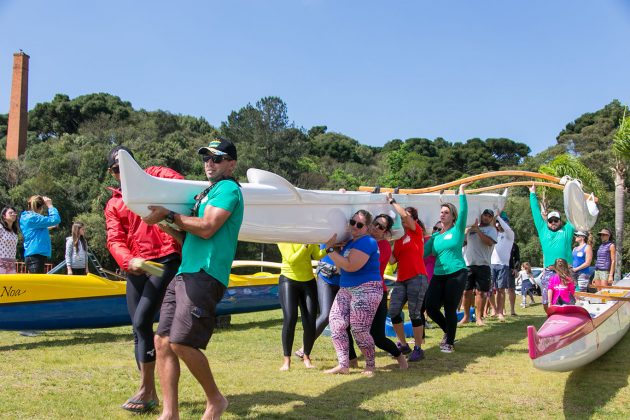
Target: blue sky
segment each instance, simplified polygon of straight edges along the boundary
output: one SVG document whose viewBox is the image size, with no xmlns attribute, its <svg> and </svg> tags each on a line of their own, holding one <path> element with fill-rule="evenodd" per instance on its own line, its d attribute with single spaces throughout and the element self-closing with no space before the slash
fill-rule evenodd
<svg viewBox="0 0 630 420">
<path fill-rule="evenodd" d="M 536 154 L 554 143 L 557 133 L 582 113 L 596 111 L 615 98 L 630 105 L 630 0 L 406 1 L 233 0 L 229 1 L 58 1 L 0 0 L 0 113 L 8 113 L 13 53 L 21 49 L 30 55 L 29 110 L 38 102 L 50 101 L 57 92 L 73 96 L 106 91 L 132 103 L 134 107 L 203 117 L 216 126 L 231 112 L 268 95 L 279 96 L 287 103 L 290 118 L 298 126 L 328 125 L 329 130 L 344 133 L 365 144 L 380 146 L 394 138 L 425 137 L 461 141 L 471 138 L 506 137 L 528 144 Z"/>
</svg>

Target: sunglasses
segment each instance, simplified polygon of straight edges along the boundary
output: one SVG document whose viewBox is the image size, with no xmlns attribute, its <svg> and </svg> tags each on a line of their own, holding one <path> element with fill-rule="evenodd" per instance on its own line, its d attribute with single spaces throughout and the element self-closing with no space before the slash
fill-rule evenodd
<svg viewBox="0 0 630 420">
<path fill-rule="evenodd" d="M 440 227 L 436 226 L 433 227 L 433 232 L 439 231 L 440 229 Z"/>
<path fill-rule="evenodd" d="M 560 219 L 556 218 L 552 218 L 548 219 L 548 222 L 551 223 L 556 223 L 560 222 Z"/>
<path fill-rule="evenodd" d="M 228 161 L 232 160 L 223 155 L 209 155 L 207 154 L 202 157 L 204 163 L 208 163 L 206 162 L 211 161 L 215 164 L 219 164 L 224 161 Z"/>
<path fill-rule="evenodd" d="M 120 172 L 120 167 L 117 165 L 110 167 L 111 172 L 115 174 L 119 174 Z"/>
<path fill-rule="evenodd" d="M 362 229 L 365 225 L 365 224 L 361 222 L 357 222 L 356 220 L 352 219 L 349 220 L 349 225 L 351 226 L 355 226 L 355 224 L 358 229 Z"/>
<path fill-rule="evenodd" d="M 375 227 L 382 231 L 385 231 L 387 228 L 381 224 L 377 222 L 374 222 L 373 225 Z"/>
<path fill-rule="evenodd" d="M 608 233 L 598 233 L 599 236 L 610 236 L 610 234 Z"/>
</svg>

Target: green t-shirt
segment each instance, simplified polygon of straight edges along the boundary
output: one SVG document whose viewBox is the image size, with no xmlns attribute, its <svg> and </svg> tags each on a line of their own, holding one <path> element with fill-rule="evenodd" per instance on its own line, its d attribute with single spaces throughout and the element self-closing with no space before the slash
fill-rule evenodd
<svg viewBox="0 0 630 420">
<path fill-rule="evenodd" d="M 434 233 L 424 246 L 424 256 L 435 255 L 436 259 L 434 271 L 434 275 L 445 275 L 454 273 L 467 267 L 462 254 L 462 248 L 465 237 L 465 233 L 467 218 L 467 200 L 465 194 L 460 194 L 459 201 L 458 217 L 455 225 L 442 234 L 438 232 Z"/>
<path fill-rule="evenodd" d="M 177 274 L 186 273 L 196 273 L 202 270 L 217 279 L 227 287 L 229 283 L 229 278 L 238 240 L 238 235 L 243 219 L 244 205 L 241 190 L 235 181 L 223 180 L 218 182 L 201 202 L 199 207 L 197 216 L 202 217 L 208 205 L 229 211 L 231 214 L 221 227 L 216 231 L 212 237 L 205 239 L 187 232 L 182 251 L 182 263 Z"/>
<path fill-rule="evenodd" d="M 538 201 L 536 194 L 530 192 L 530 206 L 535 226 L 537 230 L 543 253 L 543 264 L 545 268 L 555 264 L 556 259 L 561 258 L 565 259 L 570 266 L 573 260 L 572 253 L 572 242 L 575 229 L 573 225 L 568 221 L 559 230 L 555 232 L 549 229 L 547 223 L 542 217 Z"/>
</svg>

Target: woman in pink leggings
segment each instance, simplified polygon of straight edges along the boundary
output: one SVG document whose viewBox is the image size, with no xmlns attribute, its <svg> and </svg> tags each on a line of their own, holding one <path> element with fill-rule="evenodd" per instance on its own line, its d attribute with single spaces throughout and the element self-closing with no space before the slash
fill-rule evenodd
<svg viewBox="0 0 630 420">
<path fill-rule="evenodd" d="M 370 213 L 364 210 L 358 210 L 349 221 L 351 240 L 339 252 L 334 246 L 337 241 L 336 233 L 326 244 L 326 251 L 337 267 L 341 269 L 340 287 L 332 306 L 329 319 L 333 344 L 337 353 L 338 365 L 325 373 L 345 374 L 349 372 L 349 349 L 348 336 L 346 330 L 349 324 L 353 336 L 366 361 L 366 365 L 363 374 L 372 375 L 375 369 L 375 344 L 370 332 L 372 321 L 383 296 L 383 291 L 380 274 L 379 252 L 376 240 L 368 234 L 368 228 L 373 219 Z"/>
</svg>

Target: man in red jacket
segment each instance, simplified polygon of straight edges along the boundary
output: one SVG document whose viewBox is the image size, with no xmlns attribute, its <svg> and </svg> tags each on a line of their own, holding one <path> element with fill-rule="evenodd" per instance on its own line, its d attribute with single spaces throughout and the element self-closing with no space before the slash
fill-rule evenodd
<svg viewBox="0 0 630 420">
<path fill-rule="evenodd" d="M 117 188 L 109 188 L 113 193 L 105 208 L 105 215 L 107 231 L 107 247 L 121 269 L 127 273 L 126 295 L 128 308 L 133 327 L 135 357 L 141 376 L 140 389 L 122 405 L 123 409 L 133 412 L 140 413 L 149 411 L 158 405 L 158 400 L 154 377 L 156 354 L 155 355 L 153 324 L 168 285 L 178 270 L 181 260 L 181 245 L 156 226 L 149 226 L 137 215 L 129 210 L 122 200 L 122 191 Z M 163 264 L 165 269 L 162 277 L 154 276 L 130 266 L 130 262 L 133 258 L 152 261 Z M 133 157 L 132 151 L 123 146 L 118 146 L 111 150 L 108 156 L 109 171 L 116 180 L 120 181 L 120 171 L 117 158 L 119 150 L 125 150 Z M 182 175 L 168 168 L 152 166 L 144 170 L 150 175 L 165 178 L 183 179 Z"/>
</svg>

